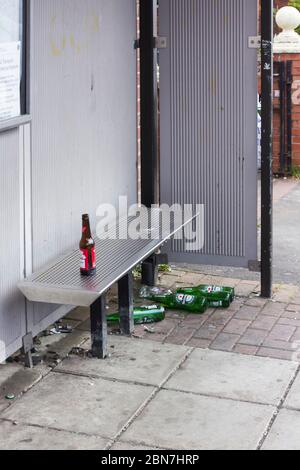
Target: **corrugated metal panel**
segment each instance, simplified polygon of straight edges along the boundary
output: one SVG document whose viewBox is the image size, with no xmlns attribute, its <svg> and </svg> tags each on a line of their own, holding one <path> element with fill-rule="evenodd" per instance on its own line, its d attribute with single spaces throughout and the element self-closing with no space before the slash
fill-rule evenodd
<svg viewBox="0 0 300 470">
<path fill-rule="evenodd" d="M 136 202 L 136 54 L 134 50 L 135 28 L 135 0 L 33 0 L 33 39 L 32 52 L 33 56 L 32 91 L 32 173 L 33 267 L 34 272 L 79 242 L 81 230 L 81 213 L 90 212 L 94 226 L 96 210 L 100 203 L 116 203 L 119 195 L 128 195 L 129 201 Z M 38 304 L 33 310 L 31 321 L 34 333 L 47 323 L 47 318 L 53 311 L 53 307 Z"/>
<path fill-rule="evenodd" d="M 205 205 L 205 247 L 198 255 L 185 252 L 185 242 L 174 242 L 171 257 L 175 261 L 184 261 L 197 263 L 238 265 L 247 266 L 248 260 L 257 258 L 256 188 L 257 184 L 256 161 L 257 78 L 256 51 L 248 48 L 248 36 L 256 34 L 257 22 L 257 0 L 160 0 L 160 35 L 168 37 L 168 50 L 163 50 L 160 55 L 161 73 L 162 171 L 162 202 L 187 204 L 196 203 Z"/>
<path fill-rule="evenodd" d="M 20 172 L 19 149 L 19 130 L 14 130 L 0 134 L 0 212 L 1 216 L 0 233 L 1 247 L 0 260 L 0 363 L 4 361 L 7 357 L 21 347 L 22 343 L 22 337 L 26 334 L 25 329 L 25 302 L 23 296 L 16 287 L 21 275 L 22 253 L 22 248 L 20 251 L 20 238 L 22 234 L 21 224 L 22 218 L 20 203 L 22 196 L 20 193 Z"/>
</svg>

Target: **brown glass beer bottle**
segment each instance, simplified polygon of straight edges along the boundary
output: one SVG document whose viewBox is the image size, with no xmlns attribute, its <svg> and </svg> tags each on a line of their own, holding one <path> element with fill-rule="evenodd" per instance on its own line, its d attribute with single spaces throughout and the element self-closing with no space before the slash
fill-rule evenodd
<svg viewBox="0 0 300 470">
<path fill-rule="evenodd" d="M 96 256 L 95 243 L 92 237 L 90 226 L 89 215 L 85 214 L 82 217 L 82 237 L 80 243 L 81 260 L 80 265 L 80 269 L 81 275 L 86 276 L 93 276 L 96 272 Z"/>
</svg>

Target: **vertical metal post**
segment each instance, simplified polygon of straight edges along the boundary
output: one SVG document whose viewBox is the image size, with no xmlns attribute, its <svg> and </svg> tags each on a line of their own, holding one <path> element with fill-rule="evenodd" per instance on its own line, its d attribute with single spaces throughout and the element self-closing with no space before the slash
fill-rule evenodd
<svg viewBox="0 0 300 470">
<path fill-rule="evenodd" d="M 23 352 L 25 356 L 25 367 L 28 368 L 32 369 L 33 367 L 32 348 L 33 350 L 33 337 L 32 333 L 28 333 L 27 335 L 23 337 Z"/>
<path fill-rule="evenodd" d="M 108 355 L 107 332 L 107 327 L 106 304 L 106 298 L 104 294 L 100 298 L 95 301 L 90 308 L 91 328 L 92 352 L 93 357 L 100 359 L 105 359 Z"/>
<path fill-rule="evenodd" d="M 157 260 L 155 255 L 145 261 L 142 266 L 142 284 L 146 286 L 150 286 L 152 287 L 156 286 L 158 278 L 159 272 L 159 267 L 156 261 Z"/>
<path fill-rule="evenodd" d="M 28 111 L 29 113 L 27 100 L 28 98 L 27 88 L 28 78 L 27 76 L 29 72 L 27 61 L 28 55 L 28 51 L 29 43 L 28 39 L 29 27 L 29 5 L 28 0 L 22 0 L 22 23 L 23 27 L 22 32 L 22 71 L 20 87 L 21 101 L 21 114 L 26 114 Z"/>
<path fill-rule="evenodd" d="M 262 165 L 261 182 L 262 186 L 261 203 L 261 233 L 261 296 L 268 299 L 272 296 L 273 264 L 273 14 L 273 0 L 262 0 L 261 23 L 261 28 L 262 44 L 261 51 L 262 55 L 261 59 L 262 77 Z"/>
<path fill-rule="evenodd" d="M 287 103 L 286 107 L 287 111 L 287 119 L 286 117 L 287 123 L 287 170 L 290 175 L 292 173 L 293 161 L 293 154 L 292 137 L 293 131 L 292 108 L 292 96 L 293 74 L 293 61 L 287 61 L 286 89 Z"/>
<path fill-rule="evenodd" d="M 140 0 L 140 75 L 141 97 L 141 203 L 150 209 L 153 204 L 159 204 L 159 196 L 158 129 L 158 66 L 156 42 L 157 32 L 157 0 Z M 151 258 L 143 264 L 142 271 L 142 283 L 146 285 L 154 285 L 157 281 L 158 270 L 154 262 L 154 258 Z"/>
<path fill-rule="evenodd" d="M 119 281 L 118 286 L 119 303 L 120 319 L 120 325 L 121 333 L 125 335 L 131 335 L 134 331 L 133 301 L 133 276 L 131 272 Z"/>
<path fill-rule="evenodd" d="M 285 175 L 286 163 L 286 112 L 285 114 L 286 108 L 286 65 L 284 61 L 279 62 L 280 88 L 280 172 Z"/>
<path fill-rule="evenodd" d="M 157 27 L 157 0 L 140 0 L 140 76 L 141 98 L 141 194 L 142 204 L 149 208 L 154 204 L 158 203 L 158 92 L 157 69 L 157 51 L 156 47 Z"/>
</svg>

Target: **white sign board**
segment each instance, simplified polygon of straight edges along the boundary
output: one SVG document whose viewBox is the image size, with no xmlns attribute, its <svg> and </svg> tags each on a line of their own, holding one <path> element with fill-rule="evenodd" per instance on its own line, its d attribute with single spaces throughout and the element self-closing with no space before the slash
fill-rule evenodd
<svg viewBox="0 0 300 470">
<path fill-rule="evenodd" d="M 11 42 L 9 43 L 0 43 L 0 121 L 13 118 L 19 116 L 21 112 L 20 105 L 20 90 L 21 68 L 21 42 Z"/>
</svg>

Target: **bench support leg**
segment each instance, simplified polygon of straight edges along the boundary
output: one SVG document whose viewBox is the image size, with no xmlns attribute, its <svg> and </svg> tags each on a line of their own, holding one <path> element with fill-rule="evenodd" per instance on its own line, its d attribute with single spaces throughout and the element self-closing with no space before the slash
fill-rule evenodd
<svg viewBox="0 0 300 470">
<path fill-rule="evenodd" d="M 33 367 L 33 360 L 31 351 L 30 351 L 25 354 L 25 367 L 31 369 L 33 369 L 34 365 Z"/>
<path fill-rule="evenodd" d="M 155 254 L 148 258 L 142 265 L 142 284 L 146 286 L 154 287 L 157 285 L 158 279 L 159 269 L 159 265 L 164 264 L 168 264 L 168 256 L 164 254 Z"/>
<path fill-rule="evenodd" d="M 27 335 L 23 337 L 23 352 L 25 356 L 25 367 L 28 368 L 32 369 L 33 367 L 32 351 L 33 347 L 33 338 L 32 333 L 28 333 Z"/>
<path fill-rule="evenodd" d="M 156 265 L 154 256 L 148 259 L 142 264 L 142 283 L 143 285 L 153 287 L 157 285 L 158 277 L 158 265 Z"/>
<path fill-rule="evenodd" d="M 93 357 L 100 359 L 104 359 L 108 356 L 107 333 L 107 326 L 106 303 L 106 298 L 104 294 L 100 298 L 95 301 L 90 308 L 91 326 L 92 353 Z"/>
<path fill-rule="evenodd" d="M 120 317 L 120 327 L 122 335 L 131 335 L 134 331 L 134 326 L 133 303 L 133 277 L 132 272 L 121 279 L 118 284 L 119 305 Z"/>
</svg>

